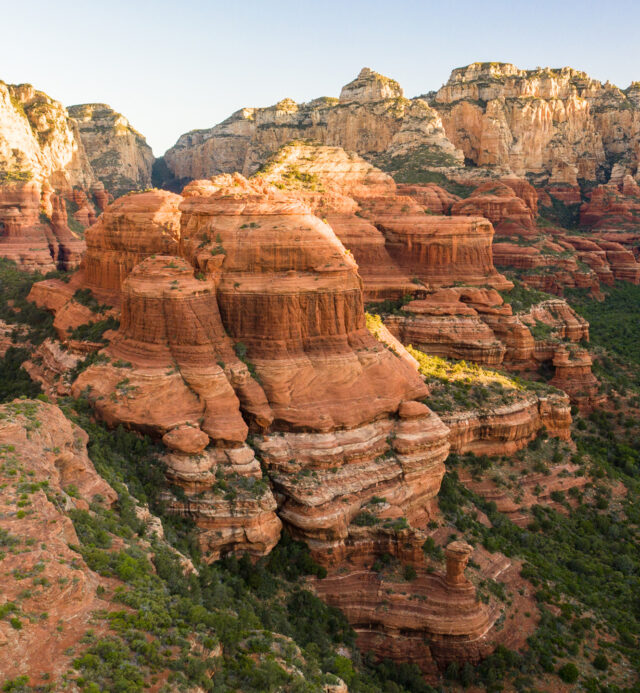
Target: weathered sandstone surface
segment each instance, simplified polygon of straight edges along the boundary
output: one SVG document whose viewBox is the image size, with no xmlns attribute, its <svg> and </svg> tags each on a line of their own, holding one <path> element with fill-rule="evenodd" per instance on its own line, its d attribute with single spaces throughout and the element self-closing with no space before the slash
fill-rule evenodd
<svg viewBox="0 0 640 693">
<path fill-rule="evenodd" d="M 38 577 L 37 581 L 13 579 L 3 581 L 3 604 L 14 604 L 13 614 L 23 626 L 17 631 L 7 619 L 0 620 L 0 670 L 7 680 L 23 675 L 35 677 L 48 674 L 55 680 L 66 671 L 80 640 L 92 625 L 94 612 L 109 605 L 95 595 L 101 579 L 88 568 L 81 556 L 68 546 L 79 543 L 72 522 L 62 510 L 74 508 L 86 509 L 97 495 L 108 506 L 116 500 L 116 493 L 96 472 L 86 453 L 87 434 L 68 421 L 56 406 L 33 400 L 15 400 L 0 407 L 0 477 L 3 489 L 0 499 L 0 528 L 8 533 L 2 563 L 3 573 Z M 28 474 L 28 493 L 24 493 L 24 474 Z M 66 492 L 73 485 L 74 493 Z M 46 611 L 47 619 L 40 617 Z"/>
<path fill-rule="evenodd" d="M 281 146 L 294 139 L 308 139 L 356 152 L 405 182 L 427 181 L 429 171 L 463 182 L 482 182 L 504 176 L 530 177 L 536 183 L 549 185 L 555 196 L 567 203 L 581 203 L 578 180 L 621 180 L 626 173 L 637 177 L 640 134 L 640 110 L 634 89 L 622 90 L 608 83 L 601 83 L 572 68 L 523 70 L 506 63 L 475 63 L 453 71 L 447 83 L 437 92 L 407 100 L 397 82 L 365 68 L 341 93 L 339 99 L 325 97 L 300 105 L 287 98 L 270 108 L 244 108 L 217 126 L 184 134 L 163 158 L 173 178 L 183 181 L 239 171 L 247 175 L 254 172 Z"/>
<path fill-rule="evenodd" d="M 133 128 L 122 114 L 116 112 L 105 104 L 83 104 L 68 107 L 69 116 L 76 122 L 80 138 L 96 178 L 116 197 L 132 190 L 149 188 L 151 184 L 151 170 L 154 159 L 152 151 L 143 136 Z"/>
<path fill-rule="evenodd" d="M 447 83 L 437 92 L 431 104 L 438 112 L 450 141 L 478 166 L 490 166 L 522 176 L 528 174 L 543 183 L 576 185 L 578 179 L 592 180 L 609 178 L 613 157 L 634 172 L 638 167 L 638 139 L 640 135 L 640 110 L 628 94 L 608 83 L 603 84 L 572 68 L 523 70 L 506 63 L 475 63 L 453 71 Z"/>
<path fill-rule="evenodd" d="M 36 181 L 16 181 L 0 184 L 0 255 L 14 261 L 21 267 L 30 271 L 47 272 L 56 269 L 74 269 L 79 266 L 85 247 L 84 241 L 70 230 L 67 221 L 66 203 L 60 196 L 48 194 L 47 201 L 51 209 L 49 217 L 41 213 L 43 193 Z"/>
<path fill-rule="evenodd" d="M 401 194 L 392 178 L 354 154 L 349 154 L 340 148 L 303 144 L 285 146 L 264 169 L 260 176 L 280 186 L 294 187 L 300 190 L 300 195 L 313 206 L 315 213 L 329 222 L 342 242 L 353 254 L 363 278 L 367 296 L 373 298 L 398 297 L 406 293 L 413 293 L 422 286 L 440 286 L 462 281 L 467 284 L 487 284 L 501 289 L 512 285 L 494 269 L 491 255 L 492 227 L 485 219 L 433 215 L 419 201 L 428 201 L 421 196 L 419 186 L 409 186 L 407 195 Z M 434 188 L 426 188 L 426 195 L 431 196 Z"/>
<path fill-rule="evenodd" d="M 292 140 L 302 139 L 313 140 L 329 145 L 336 145 L 364 156 L 404 157 L 408 152 L 421 151 L 446 165 L 461 166 L 464 156 L 447 140 L 438 113 L 422 99 L 406 99 L 398 83 L 365 67 L 355 80 L 343 87 L 339 98 L 323 97 L 300 105 L 289 99 L 284 99 L 274 106 L 266 108 L 245 108 L 235 113 L 222 123 L 210 129 L 198 130 L 182 135 L 174 146 L 165 153 L 164 160 L 176 179 L 199 179 L 222 173 L 240 172 L 246 175 L 252 174 L 283 145 Z"/>
<path fill-rule="evenodd" d="M 27 84 L 10 86 L 0 81 L 0 255 L 16 261 L 20 267 L 32 271 L 76 268 L 84 251 L 81 231 L 94 223 L 99 212 L 105 208 L 111 196 L 149 186 L 153 156 L 143 137 L 133 130 L 124 117 L 105 106 L 92 105 L 72 107 L 74 117 L 58 102 Z"/>
<path fill-rule="evenodd" d="M 282 522 L 295 537 L 306 540 L 315 558 L 332 570 L 337 562 L 351 560 L 368 566 L 386 552 L 404 561 L 410 543 L 412 562 L 425 578 L 415 593 L 431 595 L 415 619 L 408 643 L 431 633 L 437 640 L 426 669 L 458 656 L 461 644 L 483 640 L 468 651 L 472 660 L 491 650 L 494 641 L 486 636 L 498 615 L 477 602 L 473 585 L 454 586 L 427 571 L 420 532 L 437 512 L 436 500 L 449 448 L 449 428 L 419 400 L 429 393 L 410 358 L 388 349 L 366 329 L 362 285 L 355 262 L 327 223 L 311 213 L 309 201 L 261 181 L 228 176 L 187 186 L 178 210 L 179 232 L 167 233 L 166 223 L 150 223 L 148 192 L 115 201 L 87 237 L 96 261 L 90 276 L 89 265 L 72 280 L 69 291 L 91 276 L 94 288 L 118 292 L 99 250 L 109 245 L 108 261 L 120 269 L 120 328 L 97 362 L 82 373 L 71 388 L 75 396 L 85 391 L 100 418 L 160 437 L 169 450 L 165 456 L 168 478 L 183 488 L 188 501 L 166 495 L 171 510 L 194 518 L 199 528 L 201 546 L 210 561 L 233 550 L 259 555 L 268 553 L 278 539 Z M 384 641 L 413 600 L 403 600 L 398 609 L 372 620 Z M 339 574 L 324 584 L 322 595 L 330 602 L 340 598 Z M 381 527 L 367 530 L 358 519 L 373 507 Z M 64 304 L 64 290 L 55 284 L 48 305 Z M 153 199 L 174 209 L 175 196 L 158 192 Z M 172 254 L 149 253 L 168 241 Z M 48 286 L 33 290 L 47 296 Z M 388 653 L 402 656 L 396 645 Z M 254 449 L 268 475 L 265 479 Z"/>
<path fill-rule="evenodd" d="M 489 182 L 480 186 L 473 191 L 472 195 L 453 204 L 450 211 L 452 215 L 477 216 L 484 217 L 492 222 L 497 234 L 506 235 L 511 233 L 526 234 L 533 231 L 535 216 L 535 206 L 533 210 L 515 191 L 511 186 L 501 182 Z"/>
<path fill-rule="evenodd" d="M 40 183 L 46 180 L 57 190 L 67 192 L 76 186 L 87 188 L 96 180 L 79 137 L 76 122 L 70 119 L 63 105 L 27 84 L 10 86 L 0 81 L 0 183 L 13 180 L 34 180 Z"/>
</svg>

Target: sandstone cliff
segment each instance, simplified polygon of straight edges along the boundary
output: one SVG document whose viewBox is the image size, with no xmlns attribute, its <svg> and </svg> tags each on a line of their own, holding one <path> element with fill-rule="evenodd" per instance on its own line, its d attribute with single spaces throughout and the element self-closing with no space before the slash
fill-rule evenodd
<svg viewBox="0 0 640 693">
<path fill-rule="evenodd" d="M 130 126 L 124 117 L 104 105 L 93 104 L 71 107 L 71 114 L 58 102 L 29 85 L 10 85 L 0 82 L 0 255 L 16 261 L 23 269 L 44 271 L 76 268 L 84 251 L 83 230 L 92 224 L 111 198 L 132 190 L 149 187 L 153 156 L 143 137 Z"/>
<path fill-rule="evenodd" d="M 191 179 L 238 171 L 246 175 L 253 173 L 281 146 L 294 139 L 309 139 L 330 145 L 337 145 L 367 157 L 383 156 L 392 158 L 403 156 L 409 151 L 419 151 L 442 166 L 460 166 L 464 156 L 447 140 L 438 114 L 424 101 L 406 99 L 398 83 L 365 67 L 355 80 L 343 87 L 339 98 L 323 97 L 300 105 L 289 99 L 284 99 L 274 106 L 266 108 L 244 108 L 213 128 L 193 131 L 181 136 L 173 147 L 166 152 L 164 159 L 172 175 L 178 179 Z"/>
<path fill-rule="evenodd" d="M 0 82 L 0 182 L 34 180 L 41 183 L 46 180 L 57 190 L 68 191 L 75 186 L 87 188 L 95 181 L 95 176 L 81 141 L 75 121 L 70 119 L 64 106 L 30 85 L 10 85 Z"/>
<path fill-rule="evenodd" d="M 622 162 L 629 172 L 636 172 L 638 164 L 638 143 L 640 135 L 640 110 L 627 94 L 609 83 L 603 84 L 572 68 L 523 70 L 506 63 L 475 63 L 453 71 L 449 80 L 435 95 L 432 106 L 438 111 L 449 139 L 464 152 L 465 157 L 479 166 L 489 166 L 521 176 L 529 175 L 540 182 L 576 185 L 578 179 L 593 180 L 608 180 L 614 161 Z"/>
<path fill-rule="evenodd" d="M 447 83 L 435 95 L 406 99 L 398 83 L 366 68 L 342 90 L 339 99 L 325 97 L 300 105 L 288 98 L 269 108 L 244 108 L 213 128 L 193 131 L 182 136 L 163 158 L 173 178 L 184 180 L 206 177 L 223 172 L 252 173 L 289 140 L 305 138 L 355 151 L 406 182 L 425 182 L 445 177 L 464 183 L 477 183 L 503 175 L 528 176 L 539 184 L 576 187 L 578 180 L 605 182 L 616 175 L 638 175 L 638 148 L 640 141 L 640 114 L 635 89 L 622 90 L 608 83 L 601 83 L 572 68 L 524 70 L 502 63 L 476 63 L 453 71 Z"/>
<path fill-rule="evenodd" d="M 76 122 L 79 135 L 96 178 L 116 197 L 132 190 L 149 188 L 151 184 L 151 170 L 154 159 L 153 154 L 144 137 L 132 127 L 123 115 L 114 111 L 107 104 L 83 104 L 68 107 L 69 116 Z"/>
<path fill-rule="evenodd" d="M 463 589 L 429 573 L 421 548 L 425 526 L 437 513 L 435 501 L 449 448 L 447 426 L 419 400 L 429 393 L 409 357 L 400 358 L 370 334 L 365 323 L 362 287 L 355 263 L 329 225 L 313 214 L 298 192 L 281 190 L 263 181 L 224 176 L 188 185 L 176 216 L 172 194 L 155 192 L 127 196 L 107 209 L 91 240 L 96 269 L 75 275 L 70 291 L 90 277 L 96 292 L 102 287 L 119 296 L 122 323 L 98 362 L 86 369 L 72 386 L 73 394 L 86 393 L 98 415 L 112 425 L 121 424 L 163 438 L 168 479 L 182 487 L 186 498 L 166 494 L 170 510 L 195 519 L 203 552 L 209 561 L 232 551 L 267 554 L 278 539 L 281 525 L 308 543 L 314 557 L 328 568 L 333 578 L 323 582 L 322 596 L 333 604 L 340 600 L 342 576 L 332 568 L 347 561 L 368 565 L 389 552 L 399 561 L 410 561 L 425 579 L 411 589 L 428 600 L 414 618 L 412 632 L 401 638 L 407 644 L 431 634 L 437 641 L 422 666 L 426 672 L 460 655 L 464 643 L 475 643 L 464 656 L 475 660 L 495 645 L 487 635 L 500 612 L 477 603 L 474 586 L 462 581 Z M 402 599 L 387 613 L 366 619 L 385 643 L 413 601 Z M 354 576 L 362 598 L 352 602 L 354 624 L 360 624 L 368 605 L 381 599 L 364 590 L 376 573 L 365 571 Z M 37 290 L 59 314 L 67 304 L 60 287 L 49 282 Z M 363 636 L 362 645 L 379 653 L 403 657 L 396 647 L 379 647 Z M 122 268 L 115 283 L 103 268 L 105 259 Z M 173 255 L 150 253 L 166 241 Z M 151 211 L 166 204 L 169 217 L 163 220 Z M 375 526 L 364 528 L 360 517 L 375 515 Z"/>
</svg>

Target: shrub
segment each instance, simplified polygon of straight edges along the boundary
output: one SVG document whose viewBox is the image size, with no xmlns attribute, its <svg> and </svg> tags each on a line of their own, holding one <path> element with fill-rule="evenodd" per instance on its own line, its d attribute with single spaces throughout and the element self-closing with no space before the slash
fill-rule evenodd
<svg viewBox="0 0 640 693">
<path fill-rule="evenodd" d="M 558 676 L 566 683 L 575 683 L 579 677 L 579 671 L 577 667 L 574 663 L 570 662 L 560 667 L 558 671 Z"/>
<path fill-rule="evenodd" d="M 595 657 L 592 663 L 595 668 L 600 671 L 607 671 L 609 664 L 607 657 L 602 653 L 598 653 Z"/>
</svg>

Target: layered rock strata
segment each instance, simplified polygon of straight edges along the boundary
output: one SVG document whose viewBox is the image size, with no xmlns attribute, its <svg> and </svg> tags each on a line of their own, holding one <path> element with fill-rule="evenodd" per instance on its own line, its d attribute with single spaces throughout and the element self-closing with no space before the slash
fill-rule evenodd
<svg viewBox="0 0 640 693">
<path fill-rule="evenodd" d="M 488 630 L 495 617 L 476 602 L 473 588 L 461 593 L 427 573 L 419 531 L 436 513 L 435 502 L 449 448 L 447 426 L 419 400 L 429 392 L 412 364 L 384 347 L 366 330 L 362 288 L 355 263 L 328 225 L 311 213 L 306 203 L 263 182 L 227 177 L 187 187 L 181 209 L 178 256 L 149 256 L 135 264 L 121 286 L 121 327 L 102 355 L 109 360 L 89 367 L 72 386 L 74 395 L 85 391 L 102 419 L 161 436 L 169 451 L 166 458 L 169 479 L 183 488 L 188 501 L 166 497 L 173 511 L 194 517 L 199 528 L 201 545 L 210 561 L 233 550 L 266 554 L 278 539 L 281 520 L 296 537 L 307 541 L 315 558 L 331 570 L 338 561 L 372 559 L 391 550 L 404 558 L 407 542 L 431 600 L 415 619 L 413 639 L 432 632 L 441 644 L 431 661 L 457 653 L 456 642 L 469 643 Z M 380 529 L 363 534 L 360 518 L 382 494 L 386 500 L 378 512 Z M 381 634 L 393 628 L 399 613 L 375 617 Z M 247 439 L 248 430 L 270 479 L 267 485 Z M 327 579 L 323 594 L 330 601 L 339 598 L 338 583 Z M 485 640 L 472 657 L 492 646 Z M 396 526 L 408 527 L 399 538 Z"/>
<path fill-rule="evenodd" d="M 50 210 L 49 217 L 41 212 L 44 194 L 39 184 L 34 181 L 5 182 L 0 185 L 0 255 L 16 262 L 20 267 L 29 271 L 47 272 L 57 269 L 70 270 L 78 267 L 85 249 L 85 242 L 73 233 L 68 227 L 65 201 L 60 196 L 48 194 L 47 201 Z"/>
<path fill-rule="evenodd" d="M 242 172 L 245 176 L 254 173 L 281 146 L 292 140 L 305 139 L 338 146 L 365 156 L 385 155 L 393 159 L 418 151 L 445 166 L 461 166 L 464 157 L 446 137 L 438 114 L 422 99 L 406 100 L 398 83 L 365 67 L 355 80 L 343 87 L 339 98 L 323 97 L 300 105 L 289 99 L 284 99 L 274 106 L 266 108 L 243 108 L 213 128 L 193 131 L 182 135 L 173 147 L 165 153 L 164 160 L 172 175 L 179 180 L 199 179 L 222 173 Z"/>
<path fill-rule="evenodd" d="M 451 450 L 459 453 L 472 452 L 477 455 L 510 455 L 523 448 L 536 437 L 539 431 L 546 430 L 550 434 L 563 440 L 570 440 L 571 414 L 569 396 L 560 394 L 540 396 L 533 393 L 522 393 L 515 401 L 487 410 L 480 409 L 466 410 L 442 415 L 442 420 L 450 430 Z"/>
</svg>

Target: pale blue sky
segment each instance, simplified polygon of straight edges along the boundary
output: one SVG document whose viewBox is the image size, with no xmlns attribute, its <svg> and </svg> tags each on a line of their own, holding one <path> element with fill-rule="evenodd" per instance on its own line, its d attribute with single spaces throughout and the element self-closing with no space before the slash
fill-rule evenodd
<svg viewBox="0 0 640 693">
<path fill-rule="evenodd" d="M 625 88 L 634 80 L 640 80 L 640 2 L 636 0 L 599 1 L 554 0 L 467 1 L 391 0 L 313 0 L 309 3 L 286 0 L 203 1 L 126 0 L 0 0 L 0 78 L 9 83 L 29 82 L 66 104 L 103 101 L 125 114 L 160 156 L 186 130 L 211 126 L 243 106 L 267 106 L 287 96 L 301 102 L 323 95 L 336 96 L 364 65 L 398 80 L 409 97 L 440 87 L 453 68 L 477 61 L 505 61 L 526 68 L 570 65 Z"/>
</svg>

